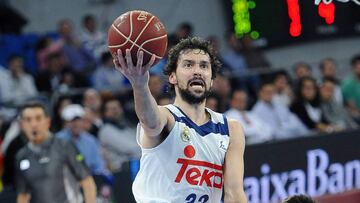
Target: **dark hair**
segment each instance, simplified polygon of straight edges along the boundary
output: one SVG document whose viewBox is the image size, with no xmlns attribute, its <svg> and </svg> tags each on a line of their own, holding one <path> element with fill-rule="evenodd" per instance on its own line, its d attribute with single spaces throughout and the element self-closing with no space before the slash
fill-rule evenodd
<svg viewBox="0 0 360 203">
<path fill-rule="evenodd" d="M 289 197 L 282 202 L 283 203 L 315 203 L 317 202 L 310 197 L 305 195 L 295 195 L 290 197 Z"/>
<path fill-rule="evenodd" d="M 23 59 L 23 57 L 21 55 L 17 54 L 11 54 L 7 59 L 8 64 L 11 62 L 16 59 Z"/>
<path fill-rule="evenodd" d="M 95 17 L 93 15 L 89 14 L 85 15 L 82 19 L 82 23 L 85 24 L 89 22 L 91 20 L 95 20 Z"/>
<path fill-rule="evenodd" d="M 103 54 L 102 52 L 101 59 L 102 64 L 104 64 L 110 59 L 112 59 L 112 55 L 108 52 L 104 52 Z"/>
<path fill-rule="evenodd" d="M 332 58 L 326 58 L 322 60 L 321 61 L 319 66 L 321 71 L 323 71 L 325 67 L 325 63 L 328 62 L 330 62 L 336 64 L 336 61 Z"/>
<path fill-rule="evenodd" d="M 164 74 L 169 76 L 171 73 L 176 71 L 178 60 L 180 55 L 186 50 L 190 50 L 199 49 L 203 51 L 208 54 L 209 54 L 212 72 L 212 79 L 214 79 L 221 66 L 221 64 L 216 55 L 209 41 L 207 41 L 201 38 L 197 37 L 191 37 L 182 40 L 176 45 L 169 50 L 168 62 L 164 70 Z M 173 85 L 169 85 L 172 86 L 169 88 L 174 89 Z"/>
<path fill-rule="evenodd" d="M 312 71 L 311 67 L 308 63 L 304 62 L 296 62 L 298 63 L 294 64 L 293 69 L 295 72 L 299 67 L 303 66 L 301 67 L 304 67 L 310 71 Z"/>
<path fill-rule="evenodd" d="M 20 107 L 19 112 L 19 118 L 22 118 L 23 114 L 23 113 L 26 109 L 35 108 L 41 108 L 43 111 L 46 117 L 50 116 L 49 115 L 49 114 L 46 107 L 45 106 L 45 105 L 39 102 L 29 102 L 31 103 L 27 103 Z"/>
<path fill-rule="evenodd" d="M 360 55 L 354 55 L 356 56 L 352 57 L 351 61 L 351 65 L 354 66 L 355 64 L 360 62 Z"/>
<path fill-rule="evenodd" d="M 311 101 L 308 102 L 313 106 L 318 107 L 320 104 L 320 99 L 319 90 L 315 79 L 311 77 L 303 77 L 305 78 L 301 78 L 299 81 L 296 92 L 297 98 L 298 101 L 303 102 L 305 101 L 305 99 L 302 94 L 302 89 L 306 81 L 308 81 L 312 82 L 315 86 L 315 92 L 316 90 L 315 98 Z"/>
</svg>

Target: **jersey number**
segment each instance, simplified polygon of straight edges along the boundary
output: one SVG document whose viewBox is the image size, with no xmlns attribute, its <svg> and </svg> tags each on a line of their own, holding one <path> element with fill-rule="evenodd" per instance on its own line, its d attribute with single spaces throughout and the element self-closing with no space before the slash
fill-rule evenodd
<svg viewBox="0 0 360 203">
<path fill-rule="evenodd" d="M 197 198 L 197 195 L 193 193 L 191 194 L 188 196 L 187 196 L 186 200 L 187 202 L 185 203 L 195 203 Z M 205 203 L 209 200 L 209 196 L 208 195 L 204 195 L 200 197 L 199 198 L 197 202 L 204 203 Z"/>
</svg>

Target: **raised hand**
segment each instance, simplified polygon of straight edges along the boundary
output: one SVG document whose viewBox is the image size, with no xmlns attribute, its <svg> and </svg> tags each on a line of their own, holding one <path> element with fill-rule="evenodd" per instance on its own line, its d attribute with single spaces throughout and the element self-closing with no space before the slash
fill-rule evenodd
<svg viewBox="0 0 360 203">
<path fill-rule="evenodd" d="M 143 51 L 138 51 L 137 56 L 137 61 L 135 66 L 133 62 L 130 51 L 131 50 L 127 49 L 126 50 L 125 58 L 122 54 L 122 50 L 118 49 L 117 54 L 113 61 L 117 70 L 121 72 L 124 76 L 128 78 L 133 87 L 146 85 L 148 84 L 149 76 L 149 70 L 152 66 L 155 60 L 155 55 L 153 54 L 148 64 L 144 65 L 143 64 Z"/>
</svg>

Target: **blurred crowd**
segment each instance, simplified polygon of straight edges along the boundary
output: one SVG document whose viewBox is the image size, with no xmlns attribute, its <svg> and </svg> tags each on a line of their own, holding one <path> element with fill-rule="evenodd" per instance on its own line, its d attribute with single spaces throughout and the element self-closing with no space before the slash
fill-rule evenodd
<svg viewBox="0 0 360 203">
<path fill-rule="evenodd" d="M 135 115 L 130 84 L 121 73 L 115 70 L 111 55 L 107 50 L 106 33 L 97 28 L 96 17 L 87 14 L 82 20 L 81 32 L 76 34 L 71 20 L 63 20 L 58 23 L 58 29 L 54 35 L 40 35 L 32 49 L 36 52 L 33 59 L 37 65 L 36 69 L 28 69 L 25 65 L 28 58 L 17 52 L 8 54 L 7 61 L 0 69 L 0 135 L 3 164 L 2 182 L 4 189 L 14 189 L 14 161 L 17 151 L 27 143 L 16 118 L 18 107 L 25 102 L 35 100 L 45 103 L 52 112 L 52 132 L 60 138 L 73 141 L 78 149 L 84 156 L 86 163 L 94 174 L 104 176 L 108 184 L 112 184 L 112 174 L 122 170 L 123 164 L 132 159 L 138 159 L 141 154 L 135 138 L 137 120 Z M 233 32 L 227 32 L 226 39 L 228 49 L 222 53 L 220 39 L 214 36 L 208 37 L 224 66 L 215 79 L 211 94 L 207 101 L 207 107 L 226 114 L 230 118 L 239 120 L 244 127 L 247 144 L 254 144 L 302 136 L 309 136 L 321 133 L 327 133 L 358 128 L 360 121 L 360 55 L 354 56 L 347 64 L 352 73 L 343 79 L 338 78 L 339 67 L 336 60 L 330 56 L 318 62 L 318 67 L 311 66 L 305 62 L 296 63 L 291 70 L 282 70 L 272 67 L 269 61 L 248 35 L 238 39 Z M 149 87 L 159 106 L 172 103 L 173 95 L 169 94 L 167 82 L 162 73 L 167 61 L 166 56 L 151 69 Z M 175 32 L 169 35 L 169 48 L 183 38 L 193 35 L 193 26 L 188 23 L 181 23 Z M 314 69 L 318 69 L 321 74 L 319 78 L 313 74 Z"/>
</svg>

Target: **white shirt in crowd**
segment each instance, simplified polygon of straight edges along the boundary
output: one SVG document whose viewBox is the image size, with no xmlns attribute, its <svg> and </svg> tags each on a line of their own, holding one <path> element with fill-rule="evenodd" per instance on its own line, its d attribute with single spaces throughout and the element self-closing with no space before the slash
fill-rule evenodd
<svg viewBox="0 0 360 203">
<path fill-rule="evenodd" d="M 273 130 L 269 125 L 264 122 L 253 113 L 248 111 L 241 111 L 234 108 L 232 108 L 225 112 L 226 117 L 229 118 L 239 121 L 242 125 L 243 126 L 246 138 L 246 143 L 248 144 L 252 144 L 265 142 L 270 140 L 274 137 L 273 136 L 274 131 Z"/>
</svg>

